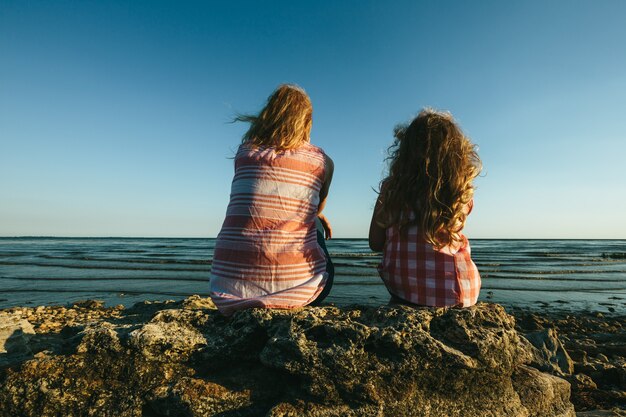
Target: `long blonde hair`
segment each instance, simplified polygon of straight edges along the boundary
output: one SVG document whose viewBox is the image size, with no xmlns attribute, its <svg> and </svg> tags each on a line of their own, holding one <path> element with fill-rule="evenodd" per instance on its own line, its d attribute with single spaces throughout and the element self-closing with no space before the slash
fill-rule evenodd
<svg viewBox="0 0 626 417">
<path fill-rule="evenodd" d="M 429 109 L 423 109 L 409 125 L 397 125 L 394 131 L 395 140 L 389 149 L 389 176 L 381 182 L 380 193 L 381 207 L 376 218 L 377 222 L 386 227 L 394 225 L 399 227 L 401 233 L 405 233 L 410 226 L 417 225 L 419 231 L 425 240 L 439 249 L 447 245 L 453 245 L 462 242 L 460 233 L 464 226 L 467 215 L 465 207 L 471 200 L 474 192 L 473 179 L 480 173 L 482 165 L 475 147 L 463 133 L 450 114 Z"/>
<path fill-rule="evenodd" d="M 279 151 L 299 148 L 303 143 L 309 142 L 312 122 L 312 104 L 306 92 L 297 85 L 282 84 L 268 98 L 265 107 L 256 115 L 238 115 L 234 121 L 250 122 L 250 127 L 242 139 L 242 143 L 257 147 L 272 147 Z"/>
</svg>

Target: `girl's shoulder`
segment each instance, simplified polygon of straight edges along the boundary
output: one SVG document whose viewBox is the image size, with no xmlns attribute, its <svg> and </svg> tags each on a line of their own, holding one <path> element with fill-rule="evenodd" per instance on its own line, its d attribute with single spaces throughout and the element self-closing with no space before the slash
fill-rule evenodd
<svg viewBox="0 0 626 417">
<path fill-rule="evenodd" d="M 272 147 L 264 146 L 254 146 L 248 143 L 241 143 L 238 148 L 237 153 L 264 152 L 285 153 L 287 154 L 292 153 L 298 153 L 302 152 L 315 153 L 323 155 L 327 155 L 325 151 L 320 147 L 307 142 L 296 148 L 291 149 L 287 150 L 279 151 Z"/>
<path fill-rule="evenodd" d="M 235 161 L 245 160 L 250 158 L 255 159 L 258 155 L 259 149 L 251 146 L 245 143 L 240 144 L 234 157 Z"/>
<path fill-rule="evenodd" d="M 326 164 L 329 158 L 325 152 L 322 148 L 307 142 L 308 143 L 303 144 L 297 148 L 291 150 L 285 151 L 285 155 L 288 156 L 299 159 L 309 159 L 312 161 L 319 161 L 320 164 Z"/>
<path fill-rule="evenodd" d="M 280 160 L 287 164 L 305 162 L 310 166 L 315 165 L 328 169 L 332 165 L 332 161 L 324 151 L 323 149 L 317 146 L 307 143 L 297 148 L 285 150 L 278 150 L 273 147 L 253 146 L 243 142 L 239 147 L 235 156 L 235 162 L 246 163 L 265 163 L 264 162 L 275 164 Z"/>
<path fill-rule="evenodd" d="M 309 142 L 307 142 L 297 149 L 310 152 L 314 152 L 323 155 L 327 155 L 325 151 L 320 147 Z"/>
<path fill-rule="evenodd" d="M 255 148 L 250 145 L 249 143 L 245 142 L 240 144 L 239 145 L 237 149 L 237 154 L 245 152 L 249 152 Z"/>
</svg>

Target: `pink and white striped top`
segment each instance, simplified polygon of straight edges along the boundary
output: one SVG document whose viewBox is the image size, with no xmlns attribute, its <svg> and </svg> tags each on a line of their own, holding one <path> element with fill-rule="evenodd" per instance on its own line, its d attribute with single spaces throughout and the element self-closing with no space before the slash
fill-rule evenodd
<svg viewBox="0 0 626 417">
<path fill-rule="evenodd" d="M 324 287 L 326 276 L 326 259 L 323 251 L 317 242 L 316 219 L 325 172 L 325 155 L 322 149 L 308 143 L 296 149 L 278 152 L 271 148 L 253 148 L 247 145 L 241 145 L 235 158 L 235 174 L 232 182 L 230 200 L 224 222 L 216 242 L 210 280 L 211 297 L 220 311 L 228 316 L 237 310 L 255 307 L 270 308 L 294 308 L 304 306 L 315 300 Z"/>
</svg>

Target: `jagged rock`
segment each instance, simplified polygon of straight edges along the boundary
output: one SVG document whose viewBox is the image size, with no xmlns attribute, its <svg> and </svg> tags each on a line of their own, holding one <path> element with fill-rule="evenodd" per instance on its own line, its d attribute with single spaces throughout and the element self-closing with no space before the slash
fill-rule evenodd
<svg viewBox="0 0 626 417">
<path fill-rule="evenodd" d="M 580 412 L 575 415 L 578 417 L 626 417 L 626 410 L 615 408 L 611 410 L 600 410 L 588 411 Z"/>
<path fill-rule="evenodd" d="M 514 319 L 499 305 L 483 303 L 468 309 L 440 309 L 399 307 L 313 307 L 289 311 L 256 309 L 241 311 L 227 319 L 208 307 L 190 307 L 184 303 L 167 303 L 147 321 L 130 322 L 130 317 L 145 321 L 144 307 L 124 311 L 134 315 L 88 325 L 78 333 L 72 333 L 67 354 L 40 353 L 37 357 L 0 375 L 0 416 L 109 416 L 132 417 L 185 416 L 386 416 L 471 417 L 475 416 L 574 417 L 573 407 L 569 400 L 569 383 L 524 365 L 532 360 L 530 345 L 516 332 Z"/>
<path fill-rule="evenodd" d="M 177 315 L 178 311 L 166 310 L 157 314 L 154 319 L 139 329 L 132 331 L 129 336 L 129 345 L 140 355 L 150 360 L 165 361 L 163 362 L 185 360 L 197 347 L 206 345 L 206 340 L 199 331 L 189 325 L 181 324 L 180 319 L 176 320 L 173 316 Z"/>
<path fill-rule="evenodd" d="M 577 372 L 583 373 L 591 377 L 596 384 L 601 387 L 612 387 L 626 389 L 626 364 L 614 364 L 596 360 L 576 367 Z"/>
<path fill-rule="evenodd" d="M 572 416 L 573 408 L 570 402 L 570 387 L 569 383 L 562 379 L 546 373 L 543 373 L 534 368 L 525 366 L 521 366 L 516 369 L 513 379 L 515 388 L 519 395 L 522 402 L 529 412 L 529 415 L 538 417 L 559 416 Z"/>
<path fill-rule="evenodd" d="M 221 413 L 227 413 L 234 409 L 239 410 L 239 415 L 264 415 L 266 410 L 264 405 L 255 404 L 251 390 L 230 390 L 219 384 L 196 378 L 184 377 L 172 385 L 159 387 L 153 391 L 154 398 L 149 401 L 150 408 L 158 415 L 164 415 L 159 410 L 167 410 L 167 414 L 174 416 L 211 416 Z M 269 392 L 272 387 L 267 387 Z"/>
<path fill-rule="evenodd" d="M 559 339 L 555 329 L 549 328 L 525 334 L 525 338 L 534 346 L 532 365 L 538 369 L 543 371 L 552 372 L 558 375 L 571 375 L 574 371 L 574 364 L 568 353 Z"/>
<path fill-rule="evenodd" d="M 588 375 L 582 374 L 576 374 L 571 376 L 568 380 L 570 381 L 572 388 L 576 388 L 580 390 L 593 390 L 597 389 L 597 385 Z"/>
<path fill-rule="evenodd" d="M 92 310 L 101 309 L 104 307 L 104 302 L 100 300 L 81 300 L 81 301 L 74 302 L 73 307 L 78 308 L 83 308 Z"/>
<path fill-rule="evenodd" d="M 530 333 L 547 328 L 554 328 L 562 337 L 563 345 L 574 362 L 575 375 L 564 376 L 572 385 L 571 399 L 577 411 L 603 410 L 617 407 L 622 410 L 622 414 L 626 414 L 626 377 L 626 317 L 615 315 L 606 316 L 592 312 L 580 311 L 574 314 L 566 312 L 547 311 L 540 315 L 533 311 L 516 309 L 516 328 L 523 333 Z"/>
<path fill-rule="evenodd" d="M 102 322 L 88 326 L 81 332 L 77 335 L 81 340 L 76 350 L 77 353 L 93 353 L 97 354 L 103 352 L 109 352 L 114 353 L 121 352 L 123 348 L 120 342 L 118 334 L 116 331 L 115 326 L 107 322 Z"/>
<path fill-rule="evenodd" d="M 568 381 L 571 383 L 572 396 L 575 402 L 575 406 L 577 409 L 586 410 L 595 408 L 596 399 L 594 398 L 597 388 L 596 384 L 587 374 L 578 373 L 568 377 Z"/>
<path fill-rule="evenodd" d="M 182 304 L 183 308 L 190 309 L 207 309 L 214 310 L 217 308 L 213 302 L 210 297 L 203 298 L 198 295 L 194 295 L 183 300 Z"/>
<path fill-rule="evenodd" d="M 17 313 L 12 313 L 0 312 L 0 367 L 7 366 L 12 363 L 22 360 L 33 354 L 29 346 L 30 339 L 35 332 L 30 322 L 22 318 L 21 314 Z"/>
</svg>

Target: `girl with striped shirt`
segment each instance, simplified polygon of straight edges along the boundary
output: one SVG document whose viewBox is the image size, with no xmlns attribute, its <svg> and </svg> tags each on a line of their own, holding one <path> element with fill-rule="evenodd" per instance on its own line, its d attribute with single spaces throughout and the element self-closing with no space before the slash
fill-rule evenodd
<svg viewBox="0 0 626 417">
<path fill-rule="evenodd" d="M 471 252 L 468 240 L 462 232 L 466 219 L 473 207 L 473 180 L 481 171 L 481 162 L 476 152 L 476 148 L 463 133 L 450 114 L 425 109 L 409 124 L 396 127 L 394 144 L 389 148 L 390 159 L 389 175 L 381 183 L 380 192 L 372 217 L 369 234 L 369 243 L 372 250 L 383 252 L 383 258 L 378 268 L 379 273 L 394 301 L 427 306 L 455 306 L 466 307 L 476 304 L 482 282 L 478 270 L 471 258 Z"/>
<path fill-rule="evenodd" d="M 235 170 L 226 217 L 216 242 L 210 280 L 211 298 L 222 313 L 229 315 L 238 310 L 255 307 L 287 309 L 319 304 L 330 291 L 334 270 L 324 243 L 324 237 L 330 239 L 332 232 L 330 225 L 323 213 L 334 169 L 333 162 L 322 149 L 309 143 L 312 120 L 312 106 L 308 95 L 299 87 L 292 85 L 280 85 L 269 98 L 265 106 L 258 115 L 241 115 L 235 120 L 250 123 L 235 157 Z"/>
</svg>

